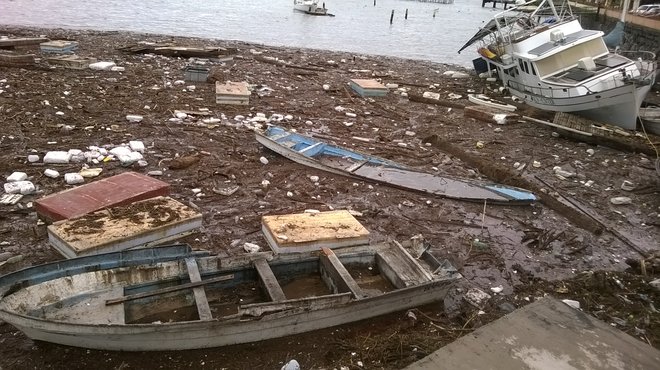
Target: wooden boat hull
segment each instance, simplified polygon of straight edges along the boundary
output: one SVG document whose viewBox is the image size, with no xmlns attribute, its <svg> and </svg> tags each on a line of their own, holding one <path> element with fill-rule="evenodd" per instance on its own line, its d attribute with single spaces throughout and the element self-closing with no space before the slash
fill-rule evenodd
<svg viewBox="0 0 660 370">
<path fill-rule="evenodd" d="M 223 258 L 182 250 L 179 256 L 132 258 L 134 254 L 148 254 L 159 248 L 120 252 L 78 258 L 26 269 L 0 278 L 0 318 L 18 328 L 32 339 L 73 346 L 106 350 L 141 351 L 180 350 L 213 347 L 260 341 L 340 325 L 410 308 L 443 299 L 460 275 L 448 264 L 441 264 L 425 251 L 422 255 L 431 260 L 426 269 L 398 244 L 352 247 L 338 250 L 292 255 L 274 255 L 268 252 L 230 258 Z M 282 272 L 306 274 L 310 268 L 317 269 L 323 281 L 329 281 L 330 294 L 236 305 L 239 313 L 205 319 L 138 323 L 123 322 L 132 313 L 160 309 L 160 305 L 193 296 L 188 291 L 183 295 L 142 298 L 131 304 L 127 297 L 130 288 L 149 293 L 149 285 L 179 276 L 185 268 L 180 259 L 194 257 L 201 273 L 209 281 L 209 276 L 232 273 L 226 284 L 261 275 L 256 261 L 266 261 L 282 282 Z M 342 265 L 361 264 L 371 259 L 380 276 L 386 277 L 397 287 L 381 293 L 368 292 L 356 285 L 348 291 L 342 287 L 345 282 L 355 283 L 352 277 L 337 278 L 330 262 L 335 256 Z M 205 285 L 206 294 L 210 294 L 225 282 Z M 110 303 L 113 297 L 121 302 Z"/>
<path fill-rule="evenodd" d="M 436 281 L 423 286 L 411 288 L 393 295 L 363 300 L 338 308 L 267 317 L 260 320 L 244 322 L 239 321 L 227 322 L 218 320 L 210 322 L 196 322 L 164 325 L 150 324 L 130 326 L 61 324 L 19 316 L 0 314 L 0 318 L 8 322 L 26 334 L 31 339 L 72 346 L 106 350 L 131 351 L 155 351 L 195 349 L 247 343 L 287 336 L 354 322 L 426 304 L 443 299 L 452 285 L 453 281 Z"/>
<path fill-rule="evenodd" d="M 277 126 L 271 126 L 264 132 L 256 132 L 256 138 L 261 144 L 277 153 L 303 165 L 348 177 L 380 183 L 405 189 L 424 192 L 448 198 L 479 202 L 487 201 L 496 204 L 529 204 L 537 199 L 534 194 L 523 189 L 497 184 L 475 182 L 431 174 L 406 167 L 388 160 L 348 150 L 337 146 L 324 143 L 313 138 L 289 132 Z M 322 162 L 322 157 L 333 157 Z"/>
</svg>

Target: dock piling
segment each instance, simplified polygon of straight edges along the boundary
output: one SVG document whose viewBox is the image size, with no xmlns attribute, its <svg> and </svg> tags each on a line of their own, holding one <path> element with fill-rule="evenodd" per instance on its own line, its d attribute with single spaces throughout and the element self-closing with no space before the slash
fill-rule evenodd
<svg viewBox="0 0 660 370">
<path fill-rule="evenodd" d="M 393 9 L 391 12 L 390 20 L 390 24 L 391 24 L 393 23 L 394 11 Z"/>
</svg>

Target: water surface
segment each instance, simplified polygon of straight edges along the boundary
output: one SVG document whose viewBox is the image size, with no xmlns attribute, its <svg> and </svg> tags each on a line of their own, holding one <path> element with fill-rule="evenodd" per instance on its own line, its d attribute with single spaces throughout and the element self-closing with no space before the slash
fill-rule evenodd
<svg viewBox="0 0 660 370">
<path fill-rule="evenodd" d="M 475 33 L 483 22 L 489 20 L 496 12 L 490 7 L 482 8 L 480 0 L 455 0 L 455 4 L 439 4 L 400 0 L 377 0 L 377 5 L 373 6 L 373 0 L 325 0 L 326 6 L 336 17 L 317 17 L 293 11 L 293 0 L 131 0 L 0 0 L 0 24 L 102 30 L 119 30 L 244 41 L 276 46 L 289 46 L 346 51 L 420 59 L 471 66 L 471 60 L 478 56 L 470 49 L 459 55 L 457 51 L 467 39 Z M 388 23 L 393 9 L 395 13 L 393 24 Z M 409 9 L 408 20 L 404 19 L 405 9 Z"/>
</svg>

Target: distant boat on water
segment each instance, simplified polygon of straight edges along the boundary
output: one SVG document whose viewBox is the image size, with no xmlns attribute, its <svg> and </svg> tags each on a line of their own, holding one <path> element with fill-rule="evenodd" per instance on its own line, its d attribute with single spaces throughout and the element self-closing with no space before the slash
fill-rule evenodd
<svg viewBox="0 0 660 370">
<path fill-rule="evenodd" d="M 327 9 L 324 2 L 320 7 L 319 4 L 319 0 L 294 0 L 294 10 L 297 11 L 312 15 L 329 16 L 334 16 L 331 14 L 327 13 Z"/>
</svg>

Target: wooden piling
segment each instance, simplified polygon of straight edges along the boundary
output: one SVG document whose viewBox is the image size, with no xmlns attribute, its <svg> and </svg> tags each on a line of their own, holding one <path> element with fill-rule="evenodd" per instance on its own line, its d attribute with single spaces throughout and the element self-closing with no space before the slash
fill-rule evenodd
<svg viewBox="0 0 660 370">
<path fill-rule="evenodd" d="M 433 14 L 433 18 L 436 18 L 436 13 L 438 9 L 434 9 Z"/>
<path fill-rule="evenodd" d="M 408 15 L 408 9 L 406 9 L 404 19 L 406 19 L 407 21 Z"/>
<path fill-rule="evenodd" d="M 373 1 L 373 5 L 375 8 L 376 4 L 376 0 Z"/>
<path fill-rule="evenodd" d="M 390 24 L 391 24 L 393 23 L 394 11 L 393 9 L 391 12 L 390 20 Z"/>
</svg>

